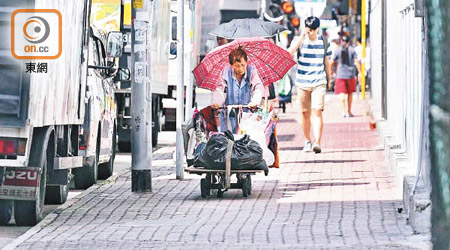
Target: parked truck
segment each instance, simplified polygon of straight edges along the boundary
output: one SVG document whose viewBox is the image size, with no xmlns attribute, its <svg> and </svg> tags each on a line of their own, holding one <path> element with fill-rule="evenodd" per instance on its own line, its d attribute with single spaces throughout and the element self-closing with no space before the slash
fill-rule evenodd
<svg viewBox="0 0 450 250">
<path fill-rule="evenodd" d="M 170 24 L 171 29 L 170 36 L 170 45 L 168 77 L 168 95 L 163 98 L 163 112 L 165 119 L 165 130 L 175 130 L 176 122 L 176 96 L 178 77 L 178 61 L 182 58 L 184 59 L 184 72 L 183 79 L 185 88 L 183 89 L 185 98 L 187 97 L 186 93 L 187 89 L 186 86 L 190 83 L 194 85 L 194 78 L 191 71 L 197 66 L 200 61 L 200 52 L 202 20 L 202 0 L 188 1 L 184 1 L 184 18 L 183 22 L 184 26 L 184 55 L 181 57 L 177 52 L 177 43 L 179 39 L 177 35 L 178 2 L 175 0 L 171 0 L 170 5 Z M 195 103 L 195 91 L 192 92 L 192 103 Z"/>
<path fill-rule="evenodd" d="M 154 0 L 147 3 L 151 5 L 151 10 L 158 14 L 152 20 L 148 25 L 148 29 L 152 30 L 152 36 L 148 38 L 150 48 L 148 52 L 152 61 L 150 80 L 152 95 L 152 145 L 156 146 L 158 142 L 158 136 L 164 123 L 163 104 L 162 100 L 168 95 L 168 59 L 170 43 L 169 37 L 170 29 L 170 8 L 169 4 L 170 0 Z M 118 147 L 120 151 L 127 152 L 131 152 L 131 107 L 132 103 L 131 96 L 131 80 L 118 80 L 116 93 L 118 125 Z M 130 68 L 131 62 L 131 0 L 122 0 L 122 10 L 121 31 L 124 35 L 124 52 L 119 61 L 120 67 Z"/>
<path fill-rule="evenodd" d="M 0 41 L 0 225 L 8 224 L 12 216 L 13 206 L 16 225 L 22 226 L 35 224 L 42 219 L 44 202 L 58 204 L 65 202 L 68 192 L 68 185 L 73 178 L 76 188 L 86 188 L 96 182 L 98 175 L 104 178 L 112 174 L 115 151 L 116 116 L 112 78 L 120 71 L 114 64 L 114 57 L 119 57 L 121 52 L 121 33 L 110 33 L 107 37 L 94 27 L 90 26 L 90 14 L 91 0 L 17 0 L 0 2 L 0 28 L 4 34 L 11 34 L 11 14 L 17 9 L 56 9 L 61 13 L 62 25 L 62 54 L 56 59 L 44 61 L 48 64 L 48 73 L 26 73 L 25 66 L 30 61 L 14 59 L 11 55 L 11 41 L 4 35 Z"/>
</svg>

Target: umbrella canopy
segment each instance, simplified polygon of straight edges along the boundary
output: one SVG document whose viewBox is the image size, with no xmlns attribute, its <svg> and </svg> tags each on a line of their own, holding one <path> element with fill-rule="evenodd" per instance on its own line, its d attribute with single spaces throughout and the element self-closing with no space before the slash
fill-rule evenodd
<svg viewBox="0 0 450 250">
<path fill-rule="evenodd" d="M 213 35 L 230 39 L 242 38 L 255 37 L 271 37 L 287 29 L 284 26 L 271 22 L 264 21 L 260 19 L 245 18 L 247 19 L 235 19 L 227 23 L 224 23 L 218 26 L 218 27 L 209 33 Z"/>
<path fill-rule="evenodd" d="M 241 39 L 237 39 L 232 42 L 222 46 L 220 46 L 209 52 L 198 66 L 193 71 L 198 87 L 213 90 L 215 90 L 217 86 L 222 81 L 222 71 L 229 63 L 228 57 L 231 51 L 241 46 L 247 54 L 248 60 L 248 64 L 254 65 L 257 69 L 260 77 L 264 85 L 274 82 L 283 78 L 283 77 L 292 66 L 296 64 L 292 57 L 287 51 L 266 39 L 260 38 L 245 38 Z"/>
</svg>

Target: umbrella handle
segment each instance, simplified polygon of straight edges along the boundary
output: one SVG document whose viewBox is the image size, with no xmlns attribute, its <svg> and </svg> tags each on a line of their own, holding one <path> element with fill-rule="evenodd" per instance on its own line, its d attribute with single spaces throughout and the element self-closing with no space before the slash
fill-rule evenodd
<svg viewBox="0 0 450 250">
<path fill-rule="evenodd" d="M 233 109 L 236 108 L 249 108 L 248 105 L 224 105 L 218 108 L 219 109 L 227 109 L 228 107 Z M 256 106 L 255 109 L 260 107 L 262 106 Z"/>
<path fill-rule="evenodd" d="M 235 108 L 246 108 L 249 106 L 245 105 L 224 105 L 218 108 L 220 109 Z"/>
</svg>

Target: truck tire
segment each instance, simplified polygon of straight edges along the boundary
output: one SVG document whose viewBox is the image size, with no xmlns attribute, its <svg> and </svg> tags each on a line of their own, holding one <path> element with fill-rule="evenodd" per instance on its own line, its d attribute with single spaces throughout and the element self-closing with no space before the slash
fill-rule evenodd
<svg viewBox="0 0 450 250">
<path fill-rule="evenodd" d="M 45 197 L 46 193 L 47 173 L 47 167 L 49 162 L 53 162 L 54 158 L 55 145 L 55 141 L 53 135 L 51 135 L 46 146 L 45 154 L 43 162 L 41 167 L 42 169 L 40 182 L 40 186 L 36 201 L 15 201 L 14 217 L 17 226 L 33 226 L 37 224 L 43 217 L 43 213 Z M 45 140 L 45 133 L 36 133 L 33 139 L 38 141 Z M 33 162 L 38 162 L 40 161 L 35 159 L 31 160 L 30 158 L 30 164 L 33 164 Z M 36 155 L 32 157 L 44 157 L 42 156 L 36 156 Z"/>
<path fill-rule="evenodd" d="M 45 203 L 46 204 L 57 204 L 57 205 L 65 203 L 68 197 L 69 190 L 68 185 L 59 185 L 57 186 L 47 186 L 46 192 Z"/>
<path fill-rule="evenodd" d="M 157 146 L 158 142 L 158 136 L 160 129 L 160 112 L 158 112 L 158 114 L 154 122 L 154 127 L 152 129 L 152 146 L 155 147 Z"/>
<path fill-rule="evenodd" d="M 120 152 L 131 152 L 131 142 L 118 142 L 118 148 Z"/>
<path fill-rule="evenodd" d="M 114 127 L 113 133 L 112 152 L 111 157 L 109 161 L 105 163 L 101 164 L 99 164 L 98 171 L 98 179 L 100 179 L 105 180 L 111 176 L 112 176 L 114 167 L 114 163 L 116 152 L 116 139 L 117 141 L 116 134 L 116 130 Z"/>
<path fill-rule="evenodd" d="M 159 132 L 154 130 L 152 130 L 152 146 L 155 147 L 157 146 L 158 142 L 158 136 Z"/>
<path fill-rule="evenodd" d="M 86 189 L 95 184 L 97 180 L 98 174 L 98 165 L 100 149 L 100 139 L 101 135 L 100 133 L 101 131 L 99 126 L 99 131 L 97 136 L 96 151 L 96 155 L 95 155 L 93 163 L 79 168 L 75 168 L 73 169 L 74 175 L 74 185 L 76 189 Z"/>
<path fill-rule="evenodd" d="M 67 200 L 69 189 L 68 184 L 64 185 L 54 185 L 48 186 L 46 187 L 45 204 L 58 204 L 56 205 L 62 204 Z M 49 160 L 50 158 L 52 159 L 47 162 L 47 182 L 51 182 L 51 171 L 54 171 L 54 160 L 56 153 L 54 150 L 50 152 Z M 51 150 L 49 147 L 49 151 Z M 67 175 L 66 178 L 68 178 Z M 58 144 L 57 147 L 59 146 Z"/>
<path fill-rule="evenodd" d="M 0 226 L 6 226 L 9 222 L 11 218 L 12 214 L 13 201 L 9 200 L 0 200 Z"/>
</svg>

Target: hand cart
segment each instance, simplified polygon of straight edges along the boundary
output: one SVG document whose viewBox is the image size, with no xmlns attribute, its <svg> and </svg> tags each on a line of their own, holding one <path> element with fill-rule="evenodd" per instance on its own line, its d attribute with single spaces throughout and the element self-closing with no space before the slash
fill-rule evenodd
<svg viewBox="0 0 450 250">
<path fill-rule="evenodd" d="M 264 170 L 231 170 L 231 155 L 233 147 L 234 141 L 232 140 L 228 140 L 225 170 L 218 170 L 195 167 L 190 167 L 183 169 L 188 173 L 201 175 L 205 174 L 207 176 L 201 179 L 200 182 L 201 196 L 204 198 L 211 196 L 211 190 L 216 189 L 218 198 L 223 198 L 223 193 L 229 189 L 241 189 L 244 197 L 248 197 L 252 192 L 252 181 L 251 176 L 257 173 L 264 172 Z M 229 114 L 230 108 L 238 108 L 242 110 L 243 106 L 241 105 L 229 105 L 226 107 L 222 107 L 219 109 L 227 109 Z M 231 176 L 236 174 L 237 182 L 235 183 L 231 183 Z M 228 125 L 230 128 L 230 123 L 228 118 Z"/>
<path fill-rule="evenodd" d="M 200 183 L 201 195 L 204 198 L 210 196 L 212 189 L 217 189 L 217 198 L 223 198 L 223 193 L 229 189 L 242 189 L 243 196 L 247 197 L 251 195 L 252 189 L 252 183 L 251 176 L 259 172 L 263 172 L 263 170 L 232 170 L 228 172 L 227 170 L 214 170 L 191 167 L 184 170 L 189 173 L 201 175 L 206 174 L 206 177 L 201 179 Z M 234 173 L 237 178 L 237 183 L 230 183 L 230 178 Z"/>
</svg>

